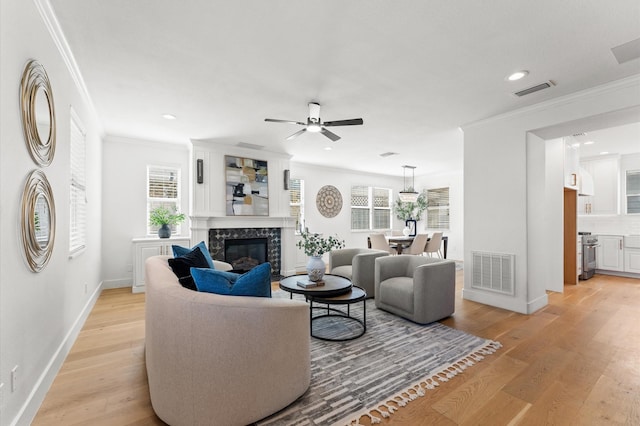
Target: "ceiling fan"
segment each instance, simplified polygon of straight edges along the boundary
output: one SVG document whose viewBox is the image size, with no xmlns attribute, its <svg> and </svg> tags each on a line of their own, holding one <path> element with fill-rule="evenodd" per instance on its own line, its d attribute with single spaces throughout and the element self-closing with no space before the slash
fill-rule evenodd
<svg viewBox="0 0 640 426">
<path fill-rule="evenodd" d="M 306 132 L 320 133 L 333 141 L 338 141 L 341 137 L 326 129 L 326 127 L 356 125 L 362 125 L 363 121 L 362 118 L 343 120 L 322 122 L 320 118 L 320 104 L 314 102 L 308 103 L 309 109 L 309 115 L 306 123 L 297 121 L 274 119 L 265 118 L 265 121 L 270 122 L 274 122 L 295 124 L 305 126 L 304 128 L 286 138 L 288 140 L 293 139 Z"/>
</svg>

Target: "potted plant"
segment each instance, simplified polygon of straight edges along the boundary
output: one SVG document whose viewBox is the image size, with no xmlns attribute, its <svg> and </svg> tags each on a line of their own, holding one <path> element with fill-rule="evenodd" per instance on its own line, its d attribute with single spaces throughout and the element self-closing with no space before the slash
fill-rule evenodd
<svg viewBox="0 0 640 426">
<path fill-rule="evenodd" d="M 320 281 L 325 273 L 326 267 L 322 257 L 323 254 L 335 248 L 336 249 L 343 248 L 345 244 L 344 240 L 340 241 L 337 237 L 331 236 L 324 238 L 316 233 L 311 234 L 308 230 L 304 230 L 301 234 L 302 239 L 297 242 L 297 247 L 303 249 L 305 254 L 310 257 L 306 267 L 308 276 L 310 281 Z"/>
<path fill-rule="evenodd" d="M 154 226 L 159 226 L 158 235 L 161 238 L 169 238 L 171 235 L 171 230 L 169 226 L 178 224 L 185 220 L 186 216 L 182 213 L 178 213 L 175 207 L 171 210 L 165 206 L 160 206 L 151 210 L 149 216 L 149 223 Z"/>
<path fill-rule="evenodd" d="M 405 222 L 405 227 L 402 234 L 409 235 L 410 231 L 408 225 L 408 221 L 413 221 L 417 222 L 421 220 L 422 215 L 427 208 L 427 199 L 426 194 L 423 190 L 419 195 L 416 202 L 402 202 L 399 197 L 394 203 L 393 210 L 397 218 Z"/>
</svg>

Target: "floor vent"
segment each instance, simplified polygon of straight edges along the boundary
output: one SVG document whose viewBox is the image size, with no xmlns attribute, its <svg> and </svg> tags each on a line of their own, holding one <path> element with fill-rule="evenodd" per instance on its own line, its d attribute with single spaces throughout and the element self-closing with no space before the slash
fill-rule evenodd
<svg viewBox="0 0 640 426">
<path fill-rule="evenodd" d="M 515 277 L 514 273 L 515 269 L 515 255 L 511 254 L 503 254 L 480 252 L 472 252 L 473 266 L 473 272 L 472 287 L 475 288 L 511 295 L 515 295 L 515 284 L 514 286 Z"/>
<path fill-rule="evenodd" d="M 534 93 L 538 91 L 546 89 L 551 87 L 554 86 L 554 82 L 548 81 L 543 83 L 512 93 L 516 96 L 520 97 Z"/>
</svg>

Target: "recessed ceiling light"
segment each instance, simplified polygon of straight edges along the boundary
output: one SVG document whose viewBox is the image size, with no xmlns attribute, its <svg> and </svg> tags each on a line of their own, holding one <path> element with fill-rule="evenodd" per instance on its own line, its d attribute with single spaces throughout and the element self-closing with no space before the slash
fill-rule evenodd
<svg viewBox="0 0 640 426">
<path fill-rule="evenodd" d="M 585 140 L 584 145 L 591 145 L 595 143 L 594 141 L 586 141 Z"/>
<path fill-rule="evenodd" d="M 333 147 L 327 146 L 323 149 L 327 151 L 333 150 L 332 149 L 332 148 Z"/>
<path fill-rule="evenodd" d="M 176 118 L 176 116 L 172 114 L 170 114 L 166 113 L 168 114 L 164 114 L 161 116 L 165 119 L 170 120 L 175 120 Z"/>
<path fill-rule="evenodd" d="M 608 151 L 604 151 L 599 153 L 601 154 L 599 155 L 605 155 L 610 153 Z"/>
<path fill-rule="evenodd" d="M 516 81 L 521 79 L 529 74 L 529 72 L 525 70 L 521 70 L 513 73 L 507 77 L 507 80 L 510 81 Z"/>
<path fill-rule="evenodd" d="M 578 143 L 575 143 L 571 144 L 571 148 L 572 147 L 576 148 L 580 146 L 580 145 L 579 141 Z"/>
</svg>

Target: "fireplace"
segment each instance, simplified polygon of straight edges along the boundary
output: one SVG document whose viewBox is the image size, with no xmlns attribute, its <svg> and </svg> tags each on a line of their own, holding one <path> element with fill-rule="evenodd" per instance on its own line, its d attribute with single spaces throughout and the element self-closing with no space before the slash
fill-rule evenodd
<svg viewBox="0 0 640 426">
<path fill-rule="evenodd" d="M 276 280 L 281 277 L 281 251 L 282 247 L 281 228 L 209 228 L 208 233 L 209 247 L 209 251 L 213 259 L 222 261 L 233 264 L 236 257 L 243 257 L 251 259 L 245 259 L 240 262 L 245 264 L 254 263 L 257 259 L 261 263 L 267 262 L 271 263 L 272 279 Z M 247 270 L 252 269 L 242 266 L 237 268 L 234 264 L 234 269 L 243 270 Z M 255 246 L 259 240 L 263 248 L 258 250 Z M 230 254 L 228 251 L 228 245 L 235 246 Z M 259 250 L 261 254 L 256 254 Z M 233 257 L 228 258 L 229 254 Z M 241 252 L 244 250 L 248 252 Z"/>
<path fill-rule="evenodd" d="M 267 253 L 267 238 L 241 238 L 237 239 L 225 239 L 224 244 L 224 253 L 225 261 L 231 264 L 234 272 L 244 273 L 252 269 L 262 263 L 266 262 L 268 258 Z"/>
</svg>

